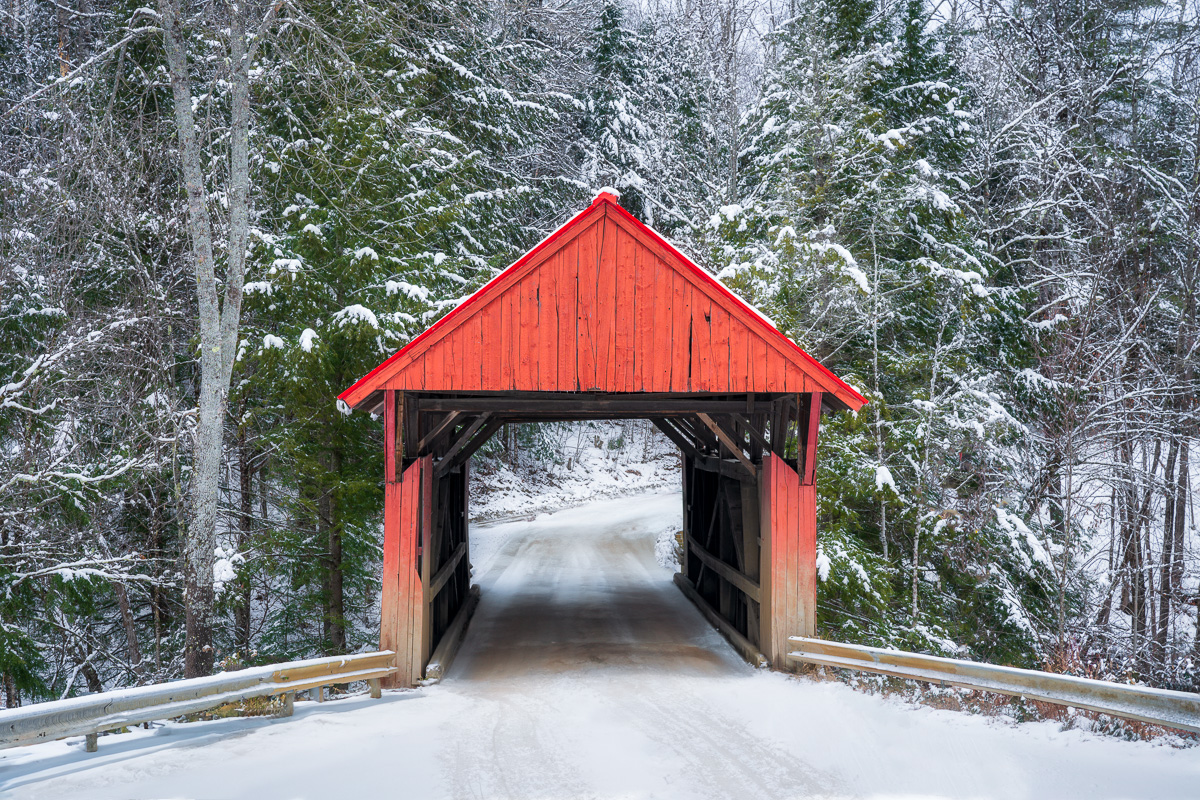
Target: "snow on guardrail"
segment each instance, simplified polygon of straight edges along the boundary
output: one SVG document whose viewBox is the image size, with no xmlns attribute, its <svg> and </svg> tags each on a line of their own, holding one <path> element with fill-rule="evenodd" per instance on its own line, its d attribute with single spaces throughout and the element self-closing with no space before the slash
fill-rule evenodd
<svg viewBox="0 0 1200 800">
<path fill-rule="evenodd" d="M 1041 671 L 1016 668 L 801 637 L 789 637 L 788 659 L 839 668 L 867 671 L 892 676 L 1021 697 L 1094 711 L 1183 730 L 1200 733 L 1200 694 L 1109 682 Z"/>
<path fill-rule="evenodd" d="M 0 711 L 0 749 L 81 735 L 88 736 L 87 750 L 95 751 L 97 734 L 123 727 L 205 710 L 228 703 L 259 696 L 284 694 L 336 684 L 363 681 L 370 682 L 372 697 L 379 697 L 381 679 L 395 672 L 391 650 L 372 653 L 312 659 L 256 667 L 209 676 L 98 693 Z"/>
</svg>

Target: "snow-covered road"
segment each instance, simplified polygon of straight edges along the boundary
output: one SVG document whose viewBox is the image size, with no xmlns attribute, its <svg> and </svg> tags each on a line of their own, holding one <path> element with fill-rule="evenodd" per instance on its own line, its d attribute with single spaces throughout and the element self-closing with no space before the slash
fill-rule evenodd
<svg viewBox="0 0 1200 800">
<path fill-rule="evenodd" d="M 361 697 L 326 704 L 298 703 L 290 720 L 223 720 L 103 737 L 98 754 L 84 754 L 81 741 L 52 743 L 0 753 L 0 795 L 18 798 L 253 798 L 727 798 L 872 797 L 1101 798 L 1200 797 L 1200 752 L 1112 740 L 1043 723 L 1012 724 L 866 696 L 839 685 L 788 677 L 747 667 L 687 602 L 654 558 L 655 535 L 679 521 L 678 494 L 599 502 L 528 522 L 511 522 L 472 531 L 473 560 L 484 595 L 462 651 L 443 684 L 372 700 Z"/>
</svg>

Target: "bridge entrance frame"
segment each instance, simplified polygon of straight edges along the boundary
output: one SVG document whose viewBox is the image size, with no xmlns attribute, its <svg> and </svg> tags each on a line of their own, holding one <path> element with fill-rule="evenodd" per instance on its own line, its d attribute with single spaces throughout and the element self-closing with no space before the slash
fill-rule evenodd
<svg viewBox="0 0 1200 800">
<path fill-rule="evenodd" d="M 460 640 L 474 603 L 469 567 L 468 498 L 470 457 L 505 425 L 516 423 L 647 418 L 681 450 L 684 557 L 678 584 L 744 655 L 786 670 L 787 636 L 813 636 L 816 619 L 816 512 L 814 482 L 821 411 L 857 410 L 866 400 L 775 329 L 769 322 L 603 193 L 589 207 L 340 396 L 351 406 L 383 416 L 386 463 L 381 649 L 396 652 L 395 686 L 411 686 L 443 667 Z"/>
</svg>

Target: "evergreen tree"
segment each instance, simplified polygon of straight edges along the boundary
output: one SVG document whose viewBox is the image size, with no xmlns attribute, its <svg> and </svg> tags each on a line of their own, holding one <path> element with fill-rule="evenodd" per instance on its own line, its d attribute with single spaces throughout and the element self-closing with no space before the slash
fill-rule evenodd
<svg viewBox="0 0 1200 800">
<path fill-rule="evenodd" d="M 643 41 L 636 31 L 626 26 L 623 9 L 613 0 L 605 0 L 594 35 L 594 42 L 588 55 L 591 77 L 583 103 L 581 127 L 581 181 L 593 190 L 606 186 L 618 189 L 623 206 L 636 216 L 652 224 L 654 219 L 653 178 L 649 171 L 653 158 L 653 133 L 645 118 L 644 99 L 648 83 L 645 63 L 642 55 Z"/>
<path fill-rule="evenodd" d="M 349 1 L 313 7 L 310 13 L 328 21 L 317 36 L 303 30 L 279 45 L 266 99 L 272 120 L 259 145 L 268 190 L 257 270 L 247 289 L 249 313 L 241 360 L 244 446 L 271 454 L 272 508 L 243 545 L 249 560 L 230 603 L 235 618 L 244 619 L 250 582 L 283 595 L 268 616 L 262 648 L 275 656 L 298 652 L 318 643 L 324 652 L 343 652 L 373 638 L 382 497 L 382 447 L 378 423 L 363 415 L 350 415 L 332 399 L 501 269 L 534 235 L 527 221 L 541 213 L 546 199 L 534 196 L 518 157 L 536 128 L 554 117 L 556 110 L 521 92 L 521 76 L 503 70 L 506 49 L 497 34 L 487 32 L 485 7 L 430 3 L 402 8 Z M 333 69 L 324 72 L 289 54 L 329 52 Z M 253 453 L 239 460 L 251 469 L 257 463 Z"/>
<path fill-rule="evenodd" d="M 831 566 L 822 597 L 828 625 L 843 635 L 952 650 L 956 641 L 981 654 L 1026 662 L 1038 644 L 1031 613 L 1045 601 L 1042 550 L 1002 508 L 1012 487 L 988 481 L 1019 426 L 995 368 L 1020 369 L 1027 357 L 1016 294 L 994 284 L 960 200 L 964 185 L 958 176 L 971 128 L 954 67 L 939 42 L 920 29 L 920 5 L 911 3 L 868 27 L 861 3 L 814 3 L 779 33 L 779 64 L 767 74 L 762 100 L 747 118 L 743 201 L 722 207 L 712 220 L 721 238 L 722 273 L 824 363 L 866 390 L 872 402 L 859 419 L 834 420 L 829 427 L 821 488 L 822 551 Z M 870 630 L 862 630 L 861 619 L 875 620 Z"/>
</svg>

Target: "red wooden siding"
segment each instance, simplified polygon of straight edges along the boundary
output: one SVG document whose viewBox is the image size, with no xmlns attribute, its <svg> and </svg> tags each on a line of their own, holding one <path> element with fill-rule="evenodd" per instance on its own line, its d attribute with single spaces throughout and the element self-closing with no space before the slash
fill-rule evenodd
<svg viewBox="0 0 1200 800">
<path fill-rule="evenodd" d="M 586 211 L 341 396 L 354 407 L 377 389 L 420 391 L 787 392 L 825 391 L 855 410 L 863 404 L 861 397 L 766 323 L 757 314 L 603 194 Z"/>
<path fill-rule="evenodd" d="M 413 686 L 420 680 L 423 667 L 424 625 L 425 608 L 423 587 L 418 569 L 418 546 L 423 528 L 428 531 L 428 507 L 432 483 L 432 457 L 426 456 L 415 461 L 405 470 L 399 481 L 387 480 L 385 488 L 384 560 L 382 570 L 382 593 L 380 649 L 395 651 L 397 666 L 410 666 L 411 674 L 393 676 L 392 683 L 399 686 Z"/>
<path fill-rule="evenodd" d="M 762 514 L 761 531 L 764 573 L 761 577 L 764 600 L 760 612 L 762 634 L 760 644 L 764 653 L 773 663 L 782 664 L 787 650 L 787 637 L 791 635 L 813 636 L 815 631 L 816 587 L 816 527 L 814 486 L 801 484 L 799 474 L 774 453 L 765 454 L 760 485 Z"/>
</svg>

